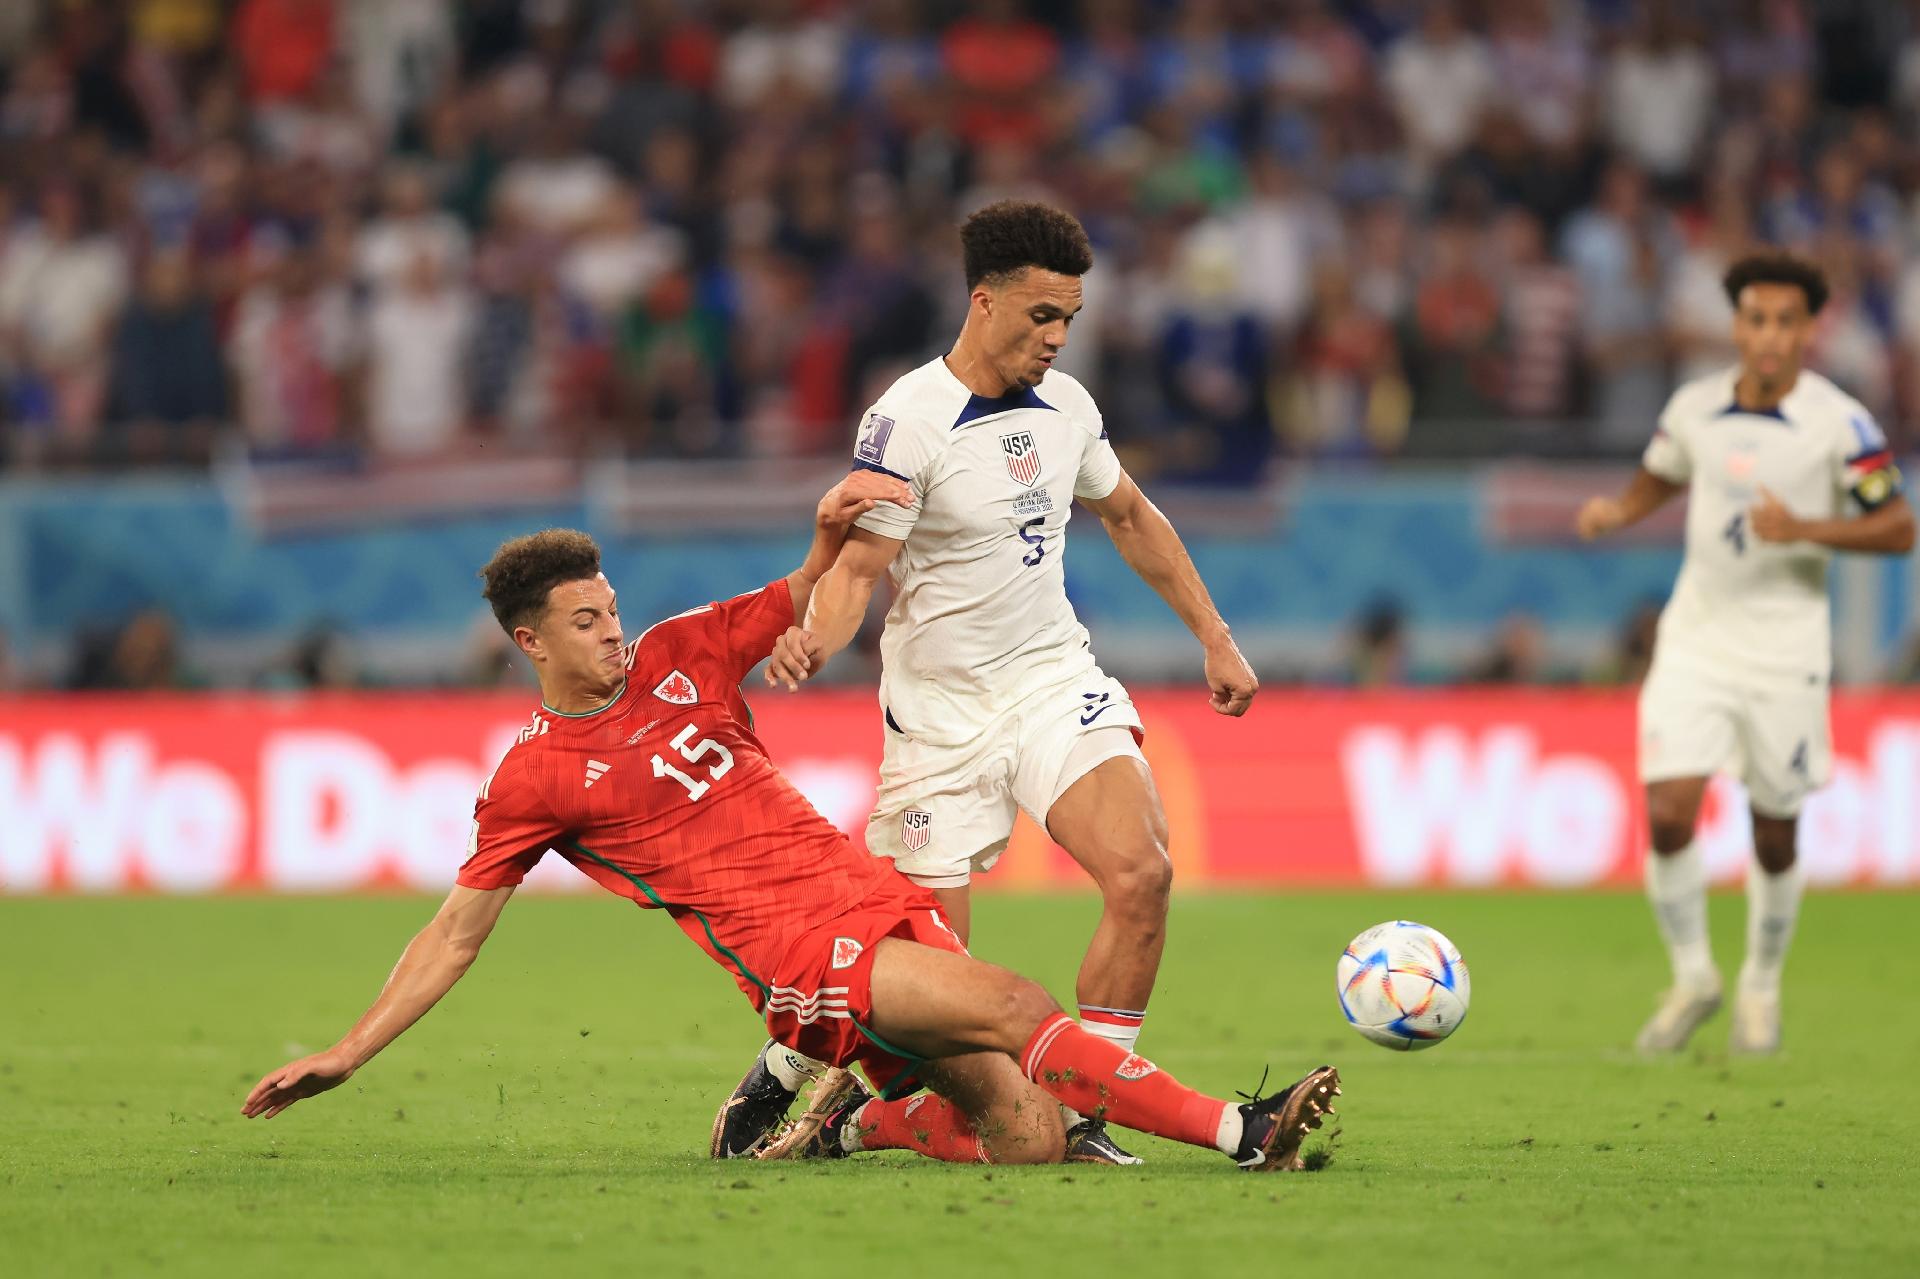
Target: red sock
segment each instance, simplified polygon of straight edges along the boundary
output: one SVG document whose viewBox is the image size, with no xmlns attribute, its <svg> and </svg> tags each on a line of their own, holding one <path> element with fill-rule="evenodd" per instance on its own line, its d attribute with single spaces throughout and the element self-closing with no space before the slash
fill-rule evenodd
<svg viewBox="0 0 1920 1279">
<path fill-rule="evenodd" d="M 906 1149 L 940 1161 L 971 1163 L 989 1162 L 985 1149 L 964 1113 L 945 1099 L 929 1092 L 901 1100 L 868 1102 L 848 1120 L 848 1131 L 858 1130 L 857 1142 L 859 1150 Z"/>
<path fill-rule="evenodd" d="M 1065 1013 L 1056 1013 L 1040 1025 L 1018 1058 L 1024 1074 L 1065 1105 L 1083 1116 L 1107 1119 L 1116 1124 L 1198 1146 L 1214 1148 L 1229 1104 L 1190 1090 L 1149 1061 L 1081 1028 Z"/>
</svg>

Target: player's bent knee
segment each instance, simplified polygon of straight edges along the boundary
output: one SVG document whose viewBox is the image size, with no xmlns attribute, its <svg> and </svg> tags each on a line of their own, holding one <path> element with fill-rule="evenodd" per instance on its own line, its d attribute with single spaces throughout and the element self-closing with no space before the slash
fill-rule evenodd
<svg viewBox="0 0 1920 1279">
<path fill-rule="evenodd" d="M 996 1000 L 996 1024 L 999 1040 L 994 1046 L 1002 1051 L 1016 1055 L 1024 1048 L 1041 1024 L 1063 1010 L 1045 988 L 1030 979 L 1009 974 L 1009 979 Z"/>
<path fill-rule="evenodd" d="M 1797 851 L 1794 825 L 1790 822 L 1782 822 L 1777 819 L 1756 819 L 1754 826 L 1754 848 L 1756 859 L 1768 874 L 1780 874 L 1792 868 L 1797 858 Z"/>
<path fill-rule="evenodd" d="M 1137 920 L 1156 924 L 1166 917 L 1174 874 L 1171 862 L 1162 848 L 1147 846 L 1128 860 L 1126 865 L 1110 874 L 1101 885 L 1104 902 L 1109 910 Z"/>
</svg>

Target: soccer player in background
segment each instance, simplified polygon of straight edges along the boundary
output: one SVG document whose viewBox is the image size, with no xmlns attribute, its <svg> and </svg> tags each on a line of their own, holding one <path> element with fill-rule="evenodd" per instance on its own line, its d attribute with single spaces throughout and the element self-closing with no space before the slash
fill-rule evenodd
<svg viewBox="0 0 1920 1279">
<path fill-rule="evenodd" d="M 665 620 L 628 644 L 596 544 L 583 533 L 553 529 L 505 543 L 482 573 L 493 612 L 537 671 L 542 705 L 479 793 L 468 856 L 442 909 L 406 949 L 374 1004 L 335 1046 L 269 1072 L 247 1095 L 242 1113 L 264 1118 L 343 1082 L 441 999 L 472 963 L 518 883 L 551 850 L 612 892 L 665 912 L 735 980 L 777 1040 L 834 1066 L 861 1065 L 880 1097 L 862 1090 L 803 1134 L 811 1155 L 897 1147 L 952 1161 L 1051 1162 L 1065 1155 L 1060 1105 L 1191 1144 L 1221 1149 L 1245 1169 L 1286 1170 L 1300 1166 L 1299 1144 L 1338 1093 L 1338 1073 L 1323 1066 L 1280 1094 L 1239 1105 L 1194 1093 L 1144 1059 L 1080 1028 L 1038 984 L 969 956 L 930 892 L 856 846 L 816 812 L 773 765 L 752 732 L 738 684 L 801 612 L 851 520 L 879 500 L 912 501 L 901 481 L 856 473 L 822 500 L 814 545 L 802 569 L 757 591 Z M 924 1082 L 942 1099 L 901 1097 Z"/>
<path fill-rule="evenodd" d="M 1725 276 L 1739 366 L 1679 387 L 1669 400 L 1639 468 L 1623 493 L 1590 498 L 1576 517 L 1583 539 L 1602 538 L 1645 518 L 1684 489 L 1689 495 L 1684 564 L 1660 622 L 1653 661 L 1639 700 L 1639 753 L 1651 838 L 1645 884 L 1672 962 L 1674 984 L 1636 1042 L 1645 1054 L 1678 1051 L 1722 1003 L 1722 986 L 1708 946 L 1705 867 L 1694 833 L 1710 775 L 1729 767 L 1744 781 L 1751 803 L 1755 858 L 1749 869 L 1746 955 L 1736 990 L 1730 1046 L 1739 1053 L 1772 1053 L 1781 1041 L 1780 977 L 1799 911 L 1803 877 L 1796 855 L 1797 817 L 1806 796 L 1827 781 L 1830 759 L 1828 565 L 1834 550 L 1904 555 L 1914 546 L 1915 526 L 1887 440 L 1864 408 L 1830 381 L 1802 367 L 1815 319 L 1829 292 L 1819 268 L 1787 254 L 1763 252 L 1735 263 Z"/>
<path fill-rule="evenodd" d="M 882 635 L 881 717 L 885 753 L 866 845 L 938 897 L 964 942 L 970 931 L 970 876 L 990 869 L 1009 843 L 1018 811 L 1024 810 L 1088 872 L 1102 894 L 1103 911 L 1079 973 L 1076 990 L 1082 1025 L 1130 1052 L 1137 1042 L 1163 950 L 1171 876 L 1165 815 L 1139 744 L 1143 726 L 1125 687 L 1100 670 L 1064 590 L 1065 531 L 1076 498 L 1098 517 L 1128 565 L 1158 592 L 1201 643 L 1213 708 L 1226 716 L 1244 715 L 1258 686 L 1173 526 L 1120 467 L 1090 393 L 1052 364 L 1066 344 L 1093 254 L 1084 229 L 1071 215 L 1038 202 L 1004 201 L 975 212 L 960 229 L 970 307 L 952 351 L 899 378 L 867 412 L 854 449 L 854 466 L 908 482 L 916 502 L 877 508 L 861 518 L 804 616 L 775 650 L 766 678 L 795 687 L 854 639 L 879 577 L 890 572 L 898 590 Z M 714 1152 L 747 1150 L 783 1117 L 803 1080 L 819 1067 L 771 1043 L 722 1108 Z M 1096 1115 L 1072 1122 L 1070 1157 L 1089 1162 L 1138 1163 L 1113 1142 Z"/>
</svg>

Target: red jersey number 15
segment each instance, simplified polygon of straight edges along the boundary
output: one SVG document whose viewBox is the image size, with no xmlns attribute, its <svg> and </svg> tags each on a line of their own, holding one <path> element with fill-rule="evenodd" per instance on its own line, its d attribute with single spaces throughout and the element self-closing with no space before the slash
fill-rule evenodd
<svg viewBox="0 0 1920 1279">
<path fill-rule="evenodd" d="M 690 741 L 698 730 L 696 724 L 688 723 L 672 740 L 671 744 L 688 763 L 698 764 L 710 755 L 718 756 L 717 761 L 707 767 L 708 780 L 700 780 L 670 763 L 660 755 L 653 756 L 652 765 L 655 778 L 673 778 L 686 789 L 689 800 L 698 801 L 710 791 L 713 783 L 728 773 L 734 765 L 734 757 L 728 748 L 710 738 L 703 738 L 696 743 Z"/>
</svg>

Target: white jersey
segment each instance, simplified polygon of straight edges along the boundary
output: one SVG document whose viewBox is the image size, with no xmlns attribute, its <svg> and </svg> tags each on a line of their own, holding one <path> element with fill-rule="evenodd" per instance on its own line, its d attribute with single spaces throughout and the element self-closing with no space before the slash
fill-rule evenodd
<svg viewBox="0 0 1920 1279">
<path fill-rule="evenodd" d="M 1827 574 L 1831 550 L 1809 543 L 1774 544 L 1759 540 L 1748 525 L 1749 511 L 1766 487 L 1798 518 L 1823 519 L 1843 516 L 1853 503 L 1869 510 L 1899 496 L 1900 482 L 1886 439 L 1863 406 L 1816 372 L 1803 371 L 1775 412 L 1745 412 L 1735 402 L 1736 368 L 1688 383 L 1673 392 L 1642 462 L 1655 476 L 1689 486 L 1685 561 L 1658 630 L 1659 656 L 1760 675 L 1825 681 L 1830 673 L 1830 634 Z"/>
<path fill-rule="evenodd" d="M 938 358 L 898 379 L 866 414 L 855 450 L 854 465 L 897 476 L 911 485 L 916 502 L 910 511 L 884 503 L 861 518 L 857 526 L 905 542 L 890 571 L 898 590 L 882 639 L 881 702 L 899 730 L 931 745 L 959 744 L 1037 687 L 1074 678 L 1094 668 L 1089 639 L 1066 597 L 1063 566 L 1066 530 L 1075 497 L 1103 499 L 1116 489 L 1122 473 L 1090 394 L 1073 377 L 1051 370 L 1038 386 L 993 399 L 974 394 Z"/>
</svg>

